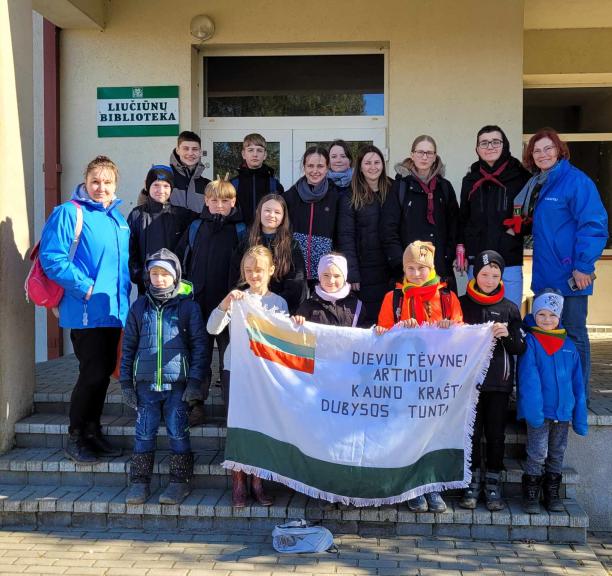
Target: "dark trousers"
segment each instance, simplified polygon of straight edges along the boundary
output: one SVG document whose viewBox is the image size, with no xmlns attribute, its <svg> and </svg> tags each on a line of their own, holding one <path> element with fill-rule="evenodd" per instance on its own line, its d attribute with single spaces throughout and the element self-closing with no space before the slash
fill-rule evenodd
<svg viewBox="0 0 612 576">
<path fill-rule="evenodd" d="M 483 433 L 486 439 L 486 469 L 491 472 L 498 472 L 504 469 L 503 463 L 505 444 L 505 431 L 509 393 L 493 391 L 482 391 L 477 406 L 477 413 L 474 428 L 472 454 L 472 470 L 479 468 L 484 468 L 481 451 L 481 440 Z"/>
<path fill-rule="evenodd" d="M 99 426 L 110 378 L 115 368 L 117 360 L 117 349 L 122 328 L 103 328 L 72 329 L 70 335 L 75 354 L 79 362 L 79 375 L 71 396 L 69 432 L 76 430 L 83 431 L 88 424 Z"/>
</svg>

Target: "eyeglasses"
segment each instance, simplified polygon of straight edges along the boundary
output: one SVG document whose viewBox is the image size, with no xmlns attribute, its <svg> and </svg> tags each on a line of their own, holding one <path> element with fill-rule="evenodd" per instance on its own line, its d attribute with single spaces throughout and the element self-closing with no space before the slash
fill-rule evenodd
<svg viewBox="0 0 612 576">
<path fill-rule="evenodd" d="M 532 152 L 532 156 L 534 156 L 534 158 L 537 154 L 539 156 L 543 155 L 548 156 L 556 149 L 556 145 L 549 145 L 542 149 L 534 149 Z"/>
<path fill-rule="evenodd" d="M 416 155 L 417 157 L 422 158 L 432 158 L 436 156 L 436 152 L 432 151 L 414 150 L 412 153 Z"/>
<path fill-rule="evenodd" d="M 491 148 L 495 149 L 499 148 L 503 145 L 503 141 L 499 139 L 495 139 L 491 140 L 482 140 L 478 142 L 478 147 L 482 149 L 486 149 Z"/>
</svg>

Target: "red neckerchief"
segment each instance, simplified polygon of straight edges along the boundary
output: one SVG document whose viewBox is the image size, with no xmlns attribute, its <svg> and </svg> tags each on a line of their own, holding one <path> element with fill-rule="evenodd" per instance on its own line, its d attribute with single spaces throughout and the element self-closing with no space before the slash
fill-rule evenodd
<svg viewBox="0 0 612 576">
<path fill-rule="evenodd" d="M 555 353 L 563 347 L 566 336 L 566 329 L 544 330 L 536 326 L 529 327 L 529 329 L 532 334 L 549 356 Z"/>
<path fill-rule="evenodd" d="M 490 173 L 485 170 L 481 165 L 480 169 L 479 169 L 482 176 L 480 179 L 475 182 L 468 196 L 469 201 L 474 192 L 487 181 L 490 181 L 500 186 L 505 188 L 505 186 L 496 178 L 504 171 L 510 161 L 508 160 L 500 165 L 494 172 Z"/>
<path fill-rule="evenodd" d="M 478 304 L 487 305 L 495 304 L 501 301 L 505 295 L 505 288 L 502 280 L 497 288 L 490 294 L 486 294 L 480 291 L 476 284 L 476 280 L 474 278 L 469 281 L 467 288 L 467 293 L 470 298 Z"/>
<path fill-rule="evenodd" d="M 443 285 L 436 276 L 436 282 L 427 285 L 403 287 L 404 296 L 406 300 L 410 317 L 416 319 L 419 325 L 430 320 L 425 309 L 424 303 L 433 299 L 437 293 L 439 288 Z"/>
<path fill-rule="evenodd" d="M 429 223 L 433 225 L 435 224 L 434 211 L 434 193 L 437 183 L 437 177 L 434 176 L 427 184 L 424 182 L 417 176 L 416 179 L 427 196 L 427 219 Z"/>
</svg>

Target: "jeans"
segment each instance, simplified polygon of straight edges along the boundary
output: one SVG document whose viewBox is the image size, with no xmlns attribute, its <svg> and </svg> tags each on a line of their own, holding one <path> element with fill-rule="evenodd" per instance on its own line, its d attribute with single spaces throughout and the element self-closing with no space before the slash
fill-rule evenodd
<svg viewBox="0 0 612 576">
<path fill-rule="evenodd" d="M 586 326 L 588 309 L 588 296 L 565 296 L 561 320 L 567 334 L 575 344 L 580 357 L 586 398 L 588 402 L 590 388 L 589 384 L 590 372 L 590 343 Z"/>
<path fill-rule="evenodd" d="M 134 449 L 134 454 L 153 452 L 156 447 L 156 438 L 161 419 L 162 411 L 166 427 L 171 451 L 176 454 L 185 454 L 191 452 L 187 411 L 187 403 L 181 399 L 186 386 L 174 384 L 172 390 L 162 391 L 154 391 L 150 389 L 150 384 L 139 383 L 136 390 L 138 402 Z"/>
<path fill-rule="evenodd" d="M 483 391 L 480 395 L 477 406 L 477 411 L 472 442 L 472 470 L 483 467 L 481 452 L 481 439 L 483 431 L 486 439 L 486 469 L 491 472 L 500 472 L 504 467 L 503 462 L 505 447 L 505 431 L 509 393 L 498 391 Z"/>
<path fill-rule="evenodd" d="M 568 438 L 569 422 L 559 422 L 546 419 L 543 426 L 539 428 L 535 428 L 527 424 L 527 442 L 526 446 L 527 456 L 525 471 L 528 474 L 537 476 L 541 475 L 545 472 L 550 473 L 561 474 L 564 454 L 567 444 Z"/>
<path fill-rule="evenodd" d="M 523 292 L 523 271 L 522 266 L 509 266 L 504 268 L 503 278 L 505 297 L 517 305 L 518 308 L 521 309 Z M 474 277 L 473 270 L 473 266 L 469 266 L 468 273 L 468 279 L 472 279 Z"/>
<path fill-rule="evenodd" d="M 99 425 L 111 376 L 115 368 L 117 360 L 117 349 L 122 328 L 98 327 L 100 328 L 72 329 L 70 335 L 75 354 L 79 362 L 79 374 L 71 396 L 69 432 L 76 430 L 82 431 L 88 424 Z"/>
</svg>

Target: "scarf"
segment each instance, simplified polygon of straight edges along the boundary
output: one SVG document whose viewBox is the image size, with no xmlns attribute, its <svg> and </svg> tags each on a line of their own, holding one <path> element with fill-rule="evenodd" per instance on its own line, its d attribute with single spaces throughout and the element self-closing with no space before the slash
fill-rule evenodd
<svg viewBox="0 0 612 576">
<path fill-rule="evenodd" d="M 435 225 L 434 210 L 434 192 L 437 185 L 437 177 L 433 176 L 427 183 L 417 176 L 416 179 L 420 186 L 427 196 L 427 220 L 430 224 Z"/>
<path fill-rule="evenodd" d="M 528 328 L 532 334 L 549 356 L 559 351 L 563 347 L 566 336 L 566 329 L 560 328 L 553 330 L 544 330 L 536 326 L 533 326 Z"/>
<path fill-rule="evenodd" d="M 411 283 L 404 279 L 402 290 L 407 301 L 408 309 L 410 317 L 416 319 L 419 325 L 429 320 L 425 307 L 425 302 L 431 301 L 437 293 L 440 286 L 440 279 L 433 268 L 428 278 L 422 285 L 418 285 Z"/>
<path fill-rule="evenodd" d="M 480 166 L 479 170 L 482 177 L 475 182 L 472 187 L 468 195 L 468 201 L 470 200 L 475 191 L 479 188 L 486 182 L 491 182 L 505 189 L 505 187 L 500 181 L 497 177 L 501 175 L 508 165 L 509 160 L 505 160 L 496 170 L 492 172 L 488 172 L 483 166 Z"/>
<path fill-rule="evenodd" d="M 329 171 L 327 177 L 331 180 L 339 187 L 345 188 L 350 186 L 352 181 L 353 169 L 349 167 L 346 171 L 340 172 Z"/>
<path fill-rule="evenodd" d="M 499 302 L 505 297 L 505 288 L 502 280 L 498 286 L 491 294 L 486 294 L 482 292 L 476 283 L 476 279 L 472 278 L 468 283 L 466 292 L 470 298 L 470 299 L 479 304 L 484 305 L 491 305 Z"/>
<path fill-rule="evenodd" d="M 157 305 L 163 305 L 167 301 L 173 298 L 178 294 L 180 281 L 176 281 L 168 288 L 161 288 L 155 287 L 151 284 L 149 284 L 148 289 L 149 294 L 153 299 Z"/>
<path fill-rule="evenodd" d="M 351 285 L 346 282 L 338 291 L 331 293 L 324 291 L 320 284 L 315 285 L 315 292 L 321 299 L 334 304 L 338 301 L 343 299 L 347 297 L 351 290 Z"/>
<path fill-rule="evenodd" d="M 328 190 L 329 182 L 327 178 L 324 178 L 320 183 L 313 187 L 309 185 L 305 177 L 301 177 L 296 184 L 298 194 L 303 202 L 310 203 L 320 201 L 326 196 Z"/>
</svg>

